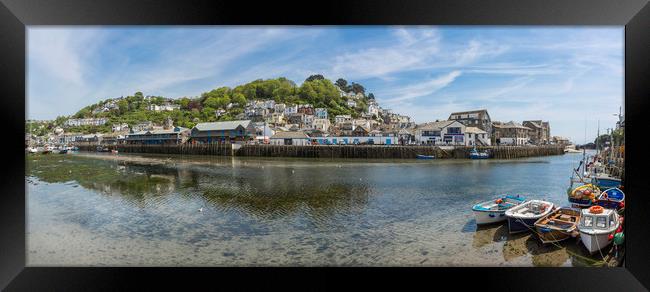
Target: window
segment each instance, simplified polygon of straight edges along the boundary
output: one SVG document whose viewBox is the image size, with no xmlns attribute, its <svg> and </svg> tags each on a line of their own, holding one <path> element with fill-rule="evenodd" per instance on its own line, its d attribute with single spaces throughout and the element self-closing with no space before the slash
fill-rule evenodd
<svg viewBox="0 0 650 292">
<path fill-rule="evenodd" d="M 610 226 L 614 226 L 616 222 L 615 221 L 614 214 L 612 214 L 614 213 L 610 214 L 609 218 L 610 224 L 609 222 Z"/>
<path fill-rule="evenodd" d="M 606 228 L 607 224 L 607 218 L 602 216 L 598 217 L 597 216 L 596 222 L 596 226 L 599 228 Z"/>
<path fill-rule="evenodd" d="M 591 216 L 587 216 L 583 217 L 583 225 L 586 227 L 592 227 L 593 225 L 593 217 Z"/>
<path fill-rule="evenodd" d="M 460 134 L 461 132 L 461 128 L 459 127 L 449 127 L 447 131 L 448 134 Z"/>
</svg>

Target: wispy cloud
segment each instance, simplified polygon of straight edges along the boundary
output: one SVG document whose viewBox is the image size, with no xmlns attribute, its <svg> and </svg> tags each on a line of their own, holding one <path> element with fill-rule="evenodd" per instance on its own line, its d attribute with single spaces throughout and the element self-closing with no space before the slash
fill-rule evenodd
<svg viewBox="0 0 650 292">
<path fill-rule="evenodd" d="M 363 84 L 369 92 L 373 92 L 381 105 L 411 116 L 419 122 L 447 118 L 450 112 L 486 107 L 495 120 L 548 119 L 552 126 L 552 133 L 581 139 L 584 135 L 584 121 L 576 117 L 575 109 L 595 117 L 608 117 L 617 111 L 623 100 L 623 28 L 580 28 L 436 27 L 429 26 L 377 27 L 135 27 L 106 28 L 96 27 L 28 27 L 28 117 L 33 118 L 51 118 L 74 113 L 82 107 L 106 98 L 131 94 L 138 90 L 150 95 L 161 95 L 170 97 L 193 96 L 220 86 L 233 86 L 261 78 L 287 77 L 299 84 L 310 74 L 322 74 L 331 79 L 342 78 Z"/>
<path fill-rule="evenodd" d="M 412 99 L 424 96 L 428 96 L 449 85 L 461 75 L 461 71 L 456 70 L 427 81 L 396 88 L 382 93 L 385 95 L 392 96 L 398 96 L 396 97 L 383 100 L 389 104 L 401 103 Z"/>
</svg>

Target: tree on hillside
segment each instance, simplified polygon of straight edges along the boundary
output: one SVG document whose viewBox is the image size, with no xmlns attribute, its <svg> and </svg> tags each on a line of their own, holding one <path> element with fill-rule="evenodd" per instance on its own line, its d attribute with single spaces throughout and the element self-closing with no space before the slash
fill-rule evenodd
<svg viewBox="0 0 650 292">
<path fill-rule="evenodd" d="M 239 105 L 240 106 L 244 106 L 247 102 L 247 101 L 244 95 L 240 93 L 234 93 L 231 102 L 232 102 Z"/>
<path fill-rule="evenodd" d="M 357 83 L 353 82 L 351 86 L 351 90 L 356 94 L 360 93 L 365 94 L 365 88 L 361 85 Z"/>
<path fill-rule="evenodd" d="M 335 84 L 342 90 L 347 92 L 348 90 L 349 92 L 348 84 L 347 80 L 343 79 L 344 78 L 340 78 L 336 80 Z"/>
<path fill-rule="evenodd" d="M 375 97 L 373 93 L 369 93 L 367 97 L 369 99 L 373 99 L 374 101 Z"/>
<path fill-rule="evenodd" d="M 325 79 L 323 75 L 319 74 L 315 74 L 317 75 L 312 75 L 308 77 L 305 81 L 323 80 Z"/>
<path fill-rule="evenodd" d="M 333 84 L 329 80 L 325 79 L 317 79 L 310 81 L 305 81 L 301 86 L 298 91 L 299 97 L 305 101 L 313 105 L 315 104 L 326 103 L 331 100 L 339 98 L 338 92 Z"/>
</svg>

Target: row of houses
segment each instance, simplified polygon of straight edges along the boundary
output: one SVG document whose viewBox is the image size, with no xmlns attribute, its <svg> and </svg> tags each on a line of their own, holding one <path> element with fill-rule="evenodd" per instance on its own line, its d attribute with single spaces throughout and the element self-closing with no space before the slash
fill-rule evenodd
<svg viewBox="0 0 650 292">
<path fill-rule="evenodd" d="M 540 120 L 528 120 L 524 121 L 520 124 L 513 121 L 505 123 L 491 120 L 490 116 L 486 109 L 461 112 L 457 112 L 450 114 L 449 119 L 457 121 L 469 127 L 475 127 L 485 131 L 489 138 L 490 144 L 503 145 L 542 145 L 554 143 L 551 136 L 549 122 Z M 485 144 L 484 141 L 477 140 L 477 145 Z"/>
</svg>

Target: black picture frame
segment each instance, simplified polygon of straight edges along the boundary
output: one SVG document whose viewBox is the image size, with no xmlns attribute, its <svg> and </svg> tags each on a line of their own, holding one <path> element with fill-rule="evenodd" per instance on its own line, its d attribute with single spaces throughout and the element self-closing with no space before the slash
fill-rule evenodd
<svg viewBox="0 0 650 292">
<path fill-rule="evenodd" d="M 556 0 L 536 1 L 532 0 L 374 1 L 277 2 L 213 1 L 179 1 L 77 0 L 0 0 L 0 107 L 3 113 L 0 117 L 6 135 L 0 203 L 0 286 L 9 290 L 131 290 L 161 286 L 168 288 L 179 282 L 185 291 L 197 286 L 222 289 L 229 285 L 241 289 L 297 286 L 306 289 L 352 287 L 344 280 L 354 280 L 359 287 L 381 286 L 385 288 L 393 286 L 401 290 L 421 285 L 426 289 L 444 287 L 497 290 L 592 291 L 610 290 L 625 291 L 643 291 L 650 287 L 649 219 L 650 203 L 646 190 L 650 189 L 645 169 L 648 161 L 644 130 L 649 123 L 645 116 L 649 101 L 650 67 L 650 7 L 647 0 L 612 1 L 608 0 Z M 409 269 L 381 268 L 354 269 L 346 268 L 93 268 L 25 267 L 25 158 L 14 154 L 24 152 L 23 138 L 26 106 L 25 87 L 25 72 L 26 26 L 33 25 L 162 25 L 230 24 L 275 25 L 381 25 L 625 25 L 625 70 L 626 166 L 626 261 L 623 268 L 414 268 Z M 306 286 L 298 286 L 299 281 L 308 281 Z"/>
</svg>

